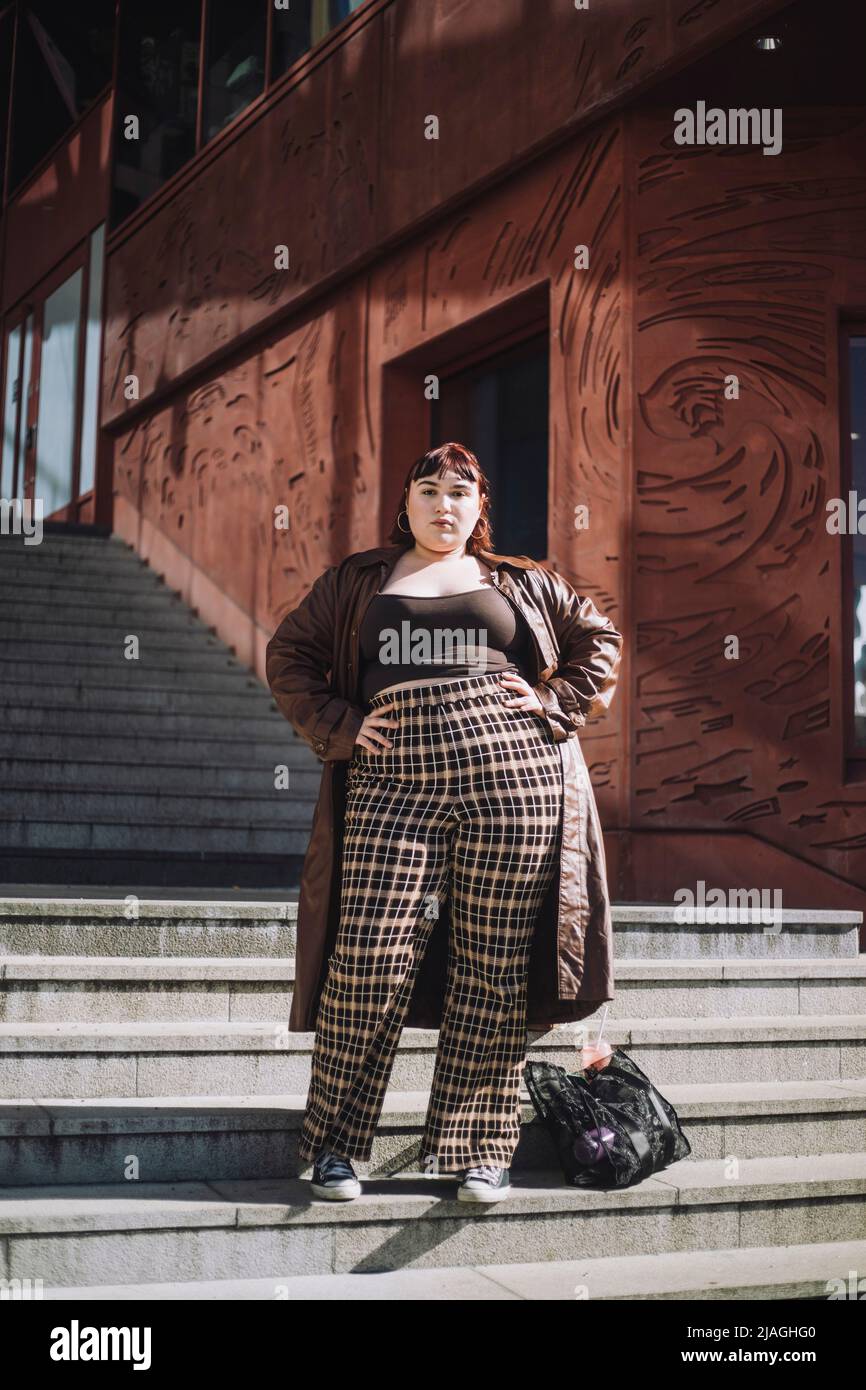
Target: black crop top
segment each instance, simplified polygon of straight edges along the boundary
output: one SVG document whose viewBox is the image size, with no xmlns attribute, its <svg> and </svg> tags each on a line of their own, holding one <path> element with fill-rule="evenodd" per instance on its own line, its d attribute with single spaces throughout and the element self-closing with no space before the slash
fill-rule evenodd
<svg viewBox="0 0 866 1390">
<path fill-rule="evenodd" d="M 493 587 L 453 595 L 429 597 L 377 593 L 368 606 L 360 629 L 361 697 L 367 703 L 377 691 L 391 685 L 427 677 L 433 682 L 440 678 L 511 670 L 524 675 L 531 665 L 531 636 L 526 621 L 500 593 Z"/>
</svg>

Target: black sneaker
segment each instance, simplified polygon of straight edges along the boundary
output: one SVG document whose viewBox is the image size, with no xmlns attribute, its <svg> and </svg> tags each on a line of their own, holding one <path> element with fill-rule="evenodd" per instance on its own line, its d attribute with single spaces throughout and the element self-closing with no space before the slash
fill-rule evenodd
<svg viewBox="0 0 866 1390">
<path fill-rule="evenodd" d="M 511 1188 L 508 1169 L 491 1165 L 478 1165 L 467 1169 L 457 1192 L 458 1200 L 478 1202 L 495 1202 L 509 1196 Z"/>
<path fill-rule="evenodd" d="M 323 1149 L 317 1154 L 314 1162 L 311 1186 L 313 1191 L 317 1196 L 332 1200 L 346 1200 L 358 1197 L 361 1193 L 361 1185 L 349 1160 L 327 1149 Z"/>
</svg>

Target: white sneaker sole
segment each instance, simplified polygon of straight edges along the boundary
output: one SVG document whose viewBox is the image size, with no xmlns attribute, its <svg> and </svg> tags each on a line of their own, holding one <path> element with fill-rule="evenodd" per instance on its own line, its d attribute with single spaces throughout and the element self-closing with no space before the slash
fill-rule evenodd
<svg viewBox="0 0 866 1390">
<path fill-rule="evenodd" d="M 511 1193 L 511 1186 L 504 1188 L 491 1190 L 458 1188 L 457 1200 L 481 1203 L 493 1203 L 508 1198 Z"/>
<path fill-rule="evenodd" d="M 360 1196 L 362 1191 L 360 1182 L 346 1183 L 340 1186 L 326 1186 L 311 1182 L 311 1190 L 317 1196 L 331 1200 L 348 1200 Z"/>
</svg>

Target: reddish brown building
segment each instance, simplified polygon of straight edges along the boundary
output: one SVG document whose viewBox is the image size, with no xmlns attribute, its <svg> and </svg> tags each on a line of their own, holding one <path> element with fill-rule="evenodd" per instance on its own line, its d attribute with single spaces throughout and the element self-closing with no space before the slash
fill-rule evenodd
<svg viewBox="0 0 866 1390">
<path fill-rule="evenodd" d="M 495 488 L 495 548 L 546 560 L 612 616 L 627 638 L 618 699 L 582 739 L 606 832 L 613 898 L 662 902 L 695 881 L 784 890 L 785 904 L 861 908 L 866 880 L 866 538 L 829 527 L 828 503 L 866 490 L 866 115 L 862 87 L 863 18 L 843 0 L 783 5 L 771 0 L 589 0 L 589 4 L 391 0 L 273 7 L 175 3 L 164 11 L 114 2 L 84 6 L 93 24 L 58 33 L 52 6 L 17 3 L 0 12 L 0 65 L 13 82 L 6 131 L 2 249 L 4 497 L 45 497 L 47 515 L 114 528 L 263 676 L 266 640 L 327 564 L 383 540 L 408 463 L 434 443 L 457 438 L 476 451 Z M 781 149 L 733 138 L 733 117 L 721 143 L 679 144 L 677 111 L 780 112 Z M 33 131 L 34 78 L 41 64 L 53 76 L 59 102 Z M 64 47 L 76 84 L 53 55 Z"/>
</svg>

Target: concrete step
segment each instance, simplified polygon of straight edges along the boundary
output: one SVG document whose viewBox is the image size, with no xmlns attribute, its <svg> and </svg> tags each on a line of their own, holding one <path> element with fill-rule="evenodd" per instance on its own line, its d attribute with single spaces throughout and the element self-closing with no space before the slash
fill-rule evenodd
<svg viewBox="0 0 866 1390">
<path fill-rule="evenodd" d="M 620 1257 L 863 1240 L 866 1235 L 866 1154 L 832 1154 L 741 1160 L 734 1176 L 730 1160 L 680 1161 L 634 1187 L 610 1192 L 567 1187 L 559 1170 L 515 1174 L 509 1199 L 482 1209 L 456 1199 L 456 1175 L 406 1174 L 368 1182 L 358 1200 L 340 1203 L 312 1200 L 304 1179 L 240 1180 L 168 1184 L 126 1181 L 103 1185 L 8 1187 L 0 1190 L 0 1230 L 7 1256 L 6 1278 L 41 1278 L 46 1285 L 76 1286 L 154 1282 L 170 1269 L 176 1281 L 244 1278 L 254 1269 L 259 1276 L 359 1273 L 393 1269 L 473 1266 L 495 1249 L 500 1264 L 596 1259 L 600 1249 L 615 1249 Z M 847 1264 L 837 1274 L 847 1279 Z"/>
<path fill-rule="evenodd" d="M 308 1089 L 314 1034 L 288 1033 L 283 1022 L 233 1022 L 200 1020 L 191 1022 L 109 1023 L 0 1024 L 0 1098 L 17 1099 L 38 1094 L 67 1098 L 150 1095 L 233 1096 L 300 1092 Z M 399 1043 L 391 1083 L 398 1090 L 423 1090 L 431 1085 L 438 1030 L 406 1028 Z M 565 1025 L 551 1030 L 533 1047 L 533 1055 L 570 1068 L 577 1063 L 579 1043 L 572 1028 Z"/>
<path fill-rule="evenodd" d="M 0 708 L 22 705 L 31 709 L 37 703 L 44 708 L 61 706 L 102 711 L 107 716 L 122 718 L 149 710 L 161 710 L 194 714 L 203 708 L 227 716 L 264 716 L 274 703 L 265 687 L 254 678 L 240 678 L 235 688 L 225 691 L 197 685 L 192 672 L 186 678 L 187 684 L 170 684 L 168 674 L 164 672 L 159 685 L 149 680 L 147 684 L 125 683 L 125 679 L 114 679 L 95 687 L 62 683 L 51 687 L 5 678 L 0 685 Z"/>
<path fill-rule="evenodd" d="M 41 544 L 35 545 L 26 543 L 23 537 L 5 533 L 0 536 L 0 554 L 4 559 L 33 562 L 49 559 L 71 563 L 102 562 L 115 555 L 128 560 L 138 561 L 137 552 L 118 535 L 98 535 L 77 527 L 62 530 L 52 524 L 45 523 Z"/>
<path fill-rule="evenodd" d="M 107 734 L 71 734 L 47 733 L 37 729 L 0 732 L 0 758 L 6 759 L 10 767 L 26 761 L 38 781 L 37 763 L 61 776 L 63 760 L 98 767 L 115 763 L 131 764 L 139 768 L 146 764 L 180 767 L 195 766 L 199 768 L 215 765 L 224 767 L 271 768 L 280 763 L 301 769 L 313 768 L 321 775 L 321 763 L 307 746 L 285 722 L 286 737 L 278 726 L 272 726 L 269 739 L 249 740 L 235 737 L 213 738 L 143 735 L 133 730 Z"/>
<path fill-rule="evenodd" d="M 255 1095 L 304 1091 L 309 1085 L 313 1034 L 290 1032 L 278 1023 L 202 1021 L 138 1023 L 0 1023 L 0 1097 L 12 1099 L 36 1095 L 94 1098 L 109 1095 Z M 608 1019 L 605 1037 L 631 1054 L 656 1085 L 766 1081 L 847 1081 L 866 1075 L 866 1016 L 833 1014 L 795 1017 L 759 1016 L 730 1019 Z M 431 1084 L 439 1030 L 405 1028 L 397 1048 L 392 1083 L 399 1090 L 427 1089 Z M 570 1069 L 576 1067 L 586 1022 L 550 1030 L 538 1045 L 538 1054 Z"/>
<path fill-rule="evenodd" d="M 16 895 L 0 897 L 0 953 L 5 955 L 136 956 L 143 958 L 205 956 L 216 959 L 227 957 L 293 957 L 296 944 L 297 891 L 264 900 L 252 895 L 190 897 L 126 892 L 119 894 L 85 890 L 75 896 Z"/>
<path fill-rule="evenodd" d="M 153 894 L 206 892 L 212 895 L 240 891 L 257 892 L 265 889 L 270 895 L 298 893 L 305 856 L 303 852 L 288 852 L 283 848 L 276 854 L 231 853 L 213 843 L 210 848 L 179 852 L 164 843 L 151 851 L 138 848 L 115 849 L 39 848 L 8 849 L 0 843 L 0 886 L 38 883 L 43 891 L 68 892 L 71 884 L 75 891 L 126 893 L 131 881 L 141 886 L 141 891 Z"/>
<path fill-rule="evenodd" d="M 116 655 L 110 658 L 70 661 L 62 657 L 40 661 L 23 660 L 13 650 L 6 656 L 0 652 L 4 673 L 0 686 L 0 698 L 8 684 L 17 689 L 28 684 L 43 686 L 55 679 L 57 670 L 62 668 L 69 687 L 87 686 L 97 690 L 108 688 L 159 688 L 199 689 L 202 701 L 219 692 L 244 694 L 249 688 L 266 694 L 265 687 L 251 671 L 225 652 L 205 653 L 179 653 L 176 658 L 166 657 L 152 649 L 143 648 L 139 660 L 125 660 L 122 647 L 118 646 Z"/>
<path fill-rule="evenodd" d="M 84 788 L 102 799 L 107 793 L 127 798 L 137 811 L 146 810 L 148 803 L 141 793 L 184 793 L 196 799 L 219 793 L 255 798 L 264 791 L 278 795 L 274 786 L 276 766 L 285 766 L 288 771 L 286 794 L 304 800 L 317 799 L 321 778 L 321 766 L 309 749 L 290 745 L 288 753 L 280 749 L 272 762 L 253 765 L 239 760 L 236 764 L 223 757 L 211 763 L 190 761 L 190 751 L 186 752 L 187 761 L 100 759 L 54 761 L 50 759 L 0 756 L 0 780 L 10 797 L 14 796 L 15 809 L 27 814 L 43 814 L 49 809 L 60 809 L 59 792 L 82 792 L 82 802 L 74 808 L 78 813 L 87 802 Z M 94 813 L 102 809 L 102 800 L 92 800 Z"/>
<path fill-rule="evenodd" d="M 856 1275 L 866 1267 L 866 1240 L 778 1246 L 763 1246 L 561 1260 L 421 1268 L 404 1268 L 376 1273 L 356 1272 L 301 1275 L 278 1273 L 271 1277 L 43 1288 L 41 1296 L 46 1300 L 87 1301 L 275 1301 L 488 1301 L 511 1300 L 542 1301 L 738 1301 L 849 1300 L 861 1298 Z"/>
<path fill-rule="evenodd" d="M 305 854 L 309 844 L 313 810 L 311 803 L 293 799 L 287 808 L 275 800 L 270 814 L 263 815 L 259 824 L 247 824 L 229 808 L 227 818 L 210 817 L 197 813 L 195 823 L 183 818 L 171 820 L 166 812 L 153 821 L 125 814 L 122 823 L 110 816 L 91 815 L 88 821 L 73 822 L 66 818 L 44 816 L 24 821 L 14 813 L 0 816 L 0 842 L 7 854 L 25 850 L 78 851 L 94 854 L 109 850 L 137 856 L 142 852 L 170 852 L 174 854 L 221 854 L 254 855 Z"/>
<path fill-rule="evenodd" d="M 295 974 L 295 959 L 265 958 L 214 959 L 206 957 L 193 958 L 0 956 L 0 1022 L 153 1022 L 190 1021 L 198 1019 L 279 1023 L 288 1017 Z"/>
<path fill-rule="evenodd" d="M 7 611 L 0 617 L 0 643 L 14 644 L 16 649 L 36 645 L 40 652 L 60 646 L 75 646 L 79 654 L 85 649 L 116 651 L 125 641 L 129 631 L 127 623 L 93 625 L 79 609 L 75 620 L 65 623 L 54 621 L 53 609 L 45 621 L 40 620 L 36 639 L 32 618 L 22 618 L 17 607 L 14 613 Z M 207 626 L 188 609 L 185 622 L 175 622 L 166 627 L 153 612 L 147 624 L 136 623 L 135 631 L 144 645 L 166 651 L 218 649 L 231 655 L 233 650 L 219 639 L 214 628 Z"/>
<path fill-rule="evenodd" d="M 295 969 L 293 957 L 159 957 L 0 955 L 0 1022 L 163 1022 L 192 1020 L 278 1022 L 289 1016 Z M 655 984 L 647 989 L 647 963 L 615 960 L 615 993 L 609 1016 L 732 1018 L 756 1014 L 783 1017 L 866 1013 L 866 956 L 850 959 L 767 962 L 661 962 L 651 968 Z"/>
<path fill-rule="evenodd" d="M 14 640 L 0 641 L 0 670 L 14 674 L 16 681 L 41 682 L 50 681 L 60 665 L 71 682 L 106 682 L 119 673 L 175 676 L 188 671 L 211 680 L 215 677 L 249 680 L 257 679 L 248 666 L 238 660 L 229 649 L 203 634 L 203 641 L 194 643 L 188 638 L 168 645 L 158 640 L 146 640 L 136 629 L 134 635 L 139 638 L 140 654 L 139 659 L 129 659 L 124 655 L 130 630 L 107 642 L 73 643 L 28 643 L 29 651 L 24 650 L 25 643 Z"/>
<path fill-rule="evenodd" d="M 165 632 L 186 632 L 192 622 L 200 629 L 197 609 L 189 606 L 178 596 L 166 590 L 154 595 L 136 597 L 134 605 L 112 596 L 112 587 L 107 584 L 101 603 L 95 597 L 86 603 L 87 625 L 90 635 L 109 638 L 120 625 L 128 631 L 130 613 L 134 614 L 138 632 L 156 628 Z M 12 612 L 7 610 L 7 617 L 23 622 L 29 631 L 37 629 L 46 616 L 55 624 L 81 624 L 83 604 L 70 596 L 64 590 L 47 599 L 38 592 L 17 598 Z"/>
<path fill-rule="evenodd" d="M 130 614 L 150 614 L 152 618 L 177 606 L 188 617 L 191 611 L 178 592 L 170 589 L 165 585 L 137 578 L 126 579 L 120 578 L 87 587 L 71 585 L 63 578 L 43 581 L 37 576 L 25 583 L 3 585 L 4 597 L 8 609 L 25 618 L 35 606 L 41 612 L 52 611 L 55 621 L 73 611 L 80 619 L 83 609 L 104 620 L 111 614 L 115 620 L 130 620 Z"/>
<path fill-rule="evenodd" d="M 52 888 L 52 897 L 44 897 L 45 889 L 38 881 L 20 880 L 4 886 L 6 898 L 0 900 L 20 904 L 42 901 L 48 914 L 55 908 L 64 913 L 70 903 L 87 904 L 118 902 L 117 888 L 107 885 L 83 885 L 71 880 Z M 250 904 L 284 905 L 285 900 L 282 893 L 276 895 L 267 887 L 239 890 L 226 890 L 221 899 L 210 890 L 192 885 L 183 895 L 177 894 L 180 906 L 197 903 L 203 906 L 240 904 L 243 908 Z M 133 893 L 153 904 L 163 904 L 168 900 L 150 885 L 130 879 L 125 888 L 128 893 Z"/>
<path fill-rule="evenodd" d="M 134 815 L 137 821 L 161 822 L 180 828 L 209 826 L 253 828 L 270 826 L 275 817 L 288 824 L 311 823 L 319 779 L 295 769 L 288 772 L 289 788 L 275 789 L 273 770 L 253 774 L 252 781 L 258 781 L 258 788 L 246 795 L 223 786 L 196 794 L 191 790 L 153 789 L 138 784 L 137 769 L 127 769 L 126 785 L 120 790 L 81 783 L 68 787 L 61 782 L 56 788 L 35 788 L 8 780 L 4 785 L 5 813 L 0 822 L 21 818 L 29 822 L 62 820 L 72 832 L 82 824 L 110 819 L 125 822 L 116 827 L 122 831 L 128 818 Z M 16 843 L 4 837 L 4 844 Z"/>
<path fill-rule="evenodd" d="M 140 574 L 159 582 L 160 575 L 130 549 L 113 550 L 95 554 L 71 555 L 44 553 L 44 546 L 30 547 L 28 552 L 12 553 L 0 544 L 0 583 L 12 581 L 25 583 L 38 577 L 42 581 L 58 582 L 67 578 L 101 578 L 106 581 L 117 575 L 127 576 Z"/>
<path fill-rule="evenodd" d="M 49 706 L 37 700 L 28 703 L 8 704 L 3 708 L 2 723 L 8 733 L 30 733 L 35 720 L 45 733 L 61 734 L 63 738 L 105 736 L 106 742 L 116 735 L 137 733 L 146 738 L 157 736 L 187 738 L 243 738 L 252 741 L 285 737 L 289 742 L 298 737 L 274 705 L 244 704 L 242 712 L 212 713 L 209 700 L 201 713 L 187 707 L 180 713 L 174 708 L 131 709 L 127 701 L 124 708 L 111 707 L 93 708 L 71 703 L 68 694 L 66 700 Z"/>
<path fill-rule="evenodd" d="M 179 1095 L 155 1097 L 106 1096 L 99 1100 L 34 1096 L 0 1103 L 0 1176 L 9 1185 L 71 1184 L 120 1181 L 131 1153 L 136 1154 L 142 1177 L 158 1182 L 299 1176 L 311 1168 L 296 1151 L 307 1097 L 302 1093 L 255 1096 L 192 1097 Z M 843 1082 L 780 1082 L 666 1085 L 662 1092 L 675 1109 L 696 1160 L 821 1155 L 831 1133 L 834 1152 L 863 1153 L 866 1134 L 866 1077 Z M 359 1177 L 379 1177 L 417 1168 L 421 1135 L 429 1101 L 429 1092 L 388 1089 L 369 1161 L 355 1163 Z M 557 1161 L 552 1139 L 537 1117 L 524 1087 L 520 1141 L 513 1160 L 513 1171 L 544 1169 Z"/>
<path fill-rule="evenodd" d="M 0 575 L 19 573 L 26 575 L 58 572 L 64 574 L 108 573 L 120 570 L 127 573 L 140 570 L 156 576 L 156 572 L 129 546 L 122 542 L 101 547 L 58 548 L 43 541 L 42 545 L 22 547 L 17 551 L 0 542 Z"/>
<path fill-rule="evenodd" d="M 256 953 L 283 957 L 294 953 L 297 904 L 281 896 L 273 901 L 259 896 L 224 898 L 215 893 L 208 901 L 168 894 L 143 901 L 136 936 L 131 940 L 125 928 L 124 897 L 92 896 L 86 890 L 73 898 L 35 893 L 0 899 L 0 953 L 8 954 L 225 956 L 236 957 Z M 613 904 L 612 911 L 616 959 L 646 962 L 679 961 L 719 960 L 734 965 L 750 962 L 816 959 L 857 959 L 861 912 L 785 909 L 780 931 L 769 931 L 761 926 L 676 926 L 673 905 Z"/>
<path fill-rule="evenodd" d="M 737 961 L 749 959 L 777 959 L 838 956 L 855 957 L 859 952 L 859 937 L 863 914 L 859 911 L 784 907 L 779 924 L 767 926 L 759 921 L 745 922 L 736 918 L 720 924 L 679 923 L 674 904 L 628 904 L 612 908 L 618 933 L 616 955 L 637 960 L 722 958 Z"/>
<path fill-rule="evenodd" d="M 104 572 L 95 567 L 87 570 L 69 566 L 53 566 L 7 565 L 0 578 L 9 607 L 14 608 L 19 597 L 43 600 L 61 592 L 79 599 L 82 606 L 89 605 L 92 598 L 101 599 L 109 583 L 113 594 L 134 600 L 139 596 L 170 596 L 177 592 L 168 587 L 164 581 L 146 566 L 137 566 L 134 561 L 129 568 L 119 565 Z"/>
<path fill-rule="evenodd" d="M 733 961 L 729 959 L 635 960 L 619 956 L 615 960 L 616 997 L 611 1004 L 611 1014 L 635 1017 L 733 1017 L 753 1014 L 794 1016 L 866 1013 L 866 954 L 852 957 L 756 959 Z"/>
</svg>

